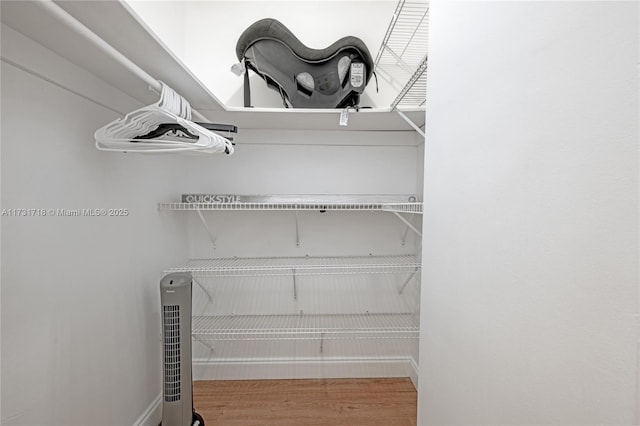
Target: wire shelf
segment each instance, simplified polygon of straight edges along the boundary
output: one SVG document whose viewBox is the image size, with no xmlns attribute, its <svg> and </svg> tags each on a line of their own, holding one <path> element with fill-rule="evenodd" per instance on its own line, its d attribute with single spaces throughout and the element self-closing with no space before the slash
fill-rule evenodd
<svg viewBox="0 0 640 426">
<path fill-rule="evenodd" d="M 199 259 L 190 260 L 185 266 L 173 268 L 165 272 L 191 272 L 195 277 L 264 276 L 321 275 L 376 274 L 394 274 L 413 273 L 420 268 L 421 264 L 415 255 L 395 255 L 393 256 L 356 256 L 334 257 L 266 257 Z"/>
<path fill-rule="evenodd" d="M 415 314 L 407 313 L 367 313 L 365 314 L 326 314 L 260 315 L 193 316 L 192 336 L 197 340 L 210 341 L 217 340 L 287 340 L 310 339 L 347 339 L 418 338 L 419 330 L 419 320 Z"/>
<path fill-rule="evenodd" d="M 421 214 L 423 211 L 423 203 L 388 203 L 383 206 L 381 210 L 384 211 L 403 213 L 414 213 Z"/>
<path fill-rule="evenodd" d="M 392 110 L 398 106 L 407 107 L 419 107 L 425 105 L 426 95 L 426 77 L 428 46 L 429 12 L 429 1 L 410 1 L 400 0 L 388 28 L 375 61 L 375 68 L 379 75 L 398 90 L 398 95 L 391 105 Z"/>
<path fill-rule="evenodd" d="M 417 213 L 422 213 L 422 203 L 418 202 L 400 203 L 332 203 L 297 202 L 293 203 L 159 203 L 158 208 L 162 210 L 189 211 L 223 210 L 240 211 L 255 211 L 259 210 L 266 211 L 341 211 L 397 211 Z"/>
</svg>

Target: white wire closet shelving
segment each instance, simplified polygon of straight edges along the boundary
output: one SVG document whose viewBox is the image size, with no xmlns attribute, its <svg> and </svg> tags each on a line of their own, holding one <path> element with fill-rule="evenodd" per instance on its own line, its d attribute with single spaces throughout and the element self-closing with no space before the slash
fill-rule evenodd
<svg viewBox="0 0 640 426">
<path fill-rule="evenodd" d="M 236 340 L 284 340 L 317 339 L 327 340 L 336 339 L 351 339 L 418 338 L 419 328 L 418 316 L 410 313 L 367 313 L 363 314 L 332 314 L 250 315 L 194 316 L 192 320 L 192 335 L 196 340 L 205 341 Z"/>
<path fill-rule="evenodd" d="M 417 256 L 409 254 L 383 256 L 295 256 L 273 257 L 234 257 L 190 260 L 184 265 L 170 269 L 164 272 L 191 272 L 194 282 L 208 298 L 202 300 L 205 306 L 218 308 L 214 296 L 222 283 L 247 284 L 267 284 L 267 289 L 276 279 L 280 289 L 290 284 L 293 301 L 299 301 L 299 287 L 313 276 L 317 276 L 316 288 L 335 289 L 336 285 L 352 285 L 352 277 L 358 277 L 355 287 L 349 287 L 351 292 L 362 283 L 385 283 L 385 296 L 400 298 L 406 288 L 418 279 L 421 263 Z M 354 313 L 339 313 L 330 308 L 328 313 L 275 313 L 198 315 L 193 317 L 192 334 L 194 339 L 213 349 L 208 341 L 250 341 L 319 340 L 321 353 L 324 340 L 386 339 L 416 339 L 419 333 L 417 313 L 405 311 L 406 306 L 394 306 L 387 310 L 376 306 L 374 310 L 370 304 L 357 307 Z M 422 203 L 415 201 L 415 195 L 247 195 L 182 194 L 183 201 L 233 198 L 234 202 L 193 202 L 159 203 L 159 210 L 192 211 L 197 213 L 215 246 L 216 240 L 201 211 L 259 211 L 263 210 L 322 211 L 372 211 L 391 212 L 407 224 L 403 241 L 409 229 L 420 232 L 403 214 L 422 213 Z M 299 245 L 298 218 L 295 214 L 296 244 Z M 232 281 L 236 277 L 254 277 L 247 280 Z M 225 286 L 223 292 L 234 291 Z M 349 311 L 353 305 L 343 307 Z M 390 285 L 386 286 L 388 276 Z"/>
<path fill-rule="evenodd" d="M 266 257 L 199 259 L 190 260 L 187 265 L 170 269 L 166 273 L 177 272 L 191 272 L 194 277 L 264 276 L 317 275 L 379 274 L 411 274 L 420 268 L 420 263 L 415 255 L 394 255 L 392 256 L 357 256 L 323 257 L 308 256 L 298 257 Z"/>
<path fill-rule="evenodd" d="M 390 108 L 403 107 L 423 107 L 426 100 L 426 76 L 428 49 L 429 2 L 425 0 L 415 1 L 400 0 L 388 28 L 375 61 L 375 69 L 377 74 L 397 90 L 398 94 L 392 103 Z"/>
<path fill-rule="evenodd" d="M 214 235 L 202 213 L 204 211 L 296 211 L 295 219 L 296 235 L 296 245 L 300 244 L 299 237 L 298 211 L 316 211 L 320 212 L 335 211 L 390 212 L 403 222 L 407 227 L 418 235 L 422 235 L 420 230 L 401 214 L 422 214 L 423 206 L 422 202 L 416 201 L 415 195 L 270 195 L 255 195 L 242 196 L 238 195 L 192 194 L 183 194 L 182 198 L 183 202 L 163 202 L 158 204 L 158 210 L 181 211 L 195 211 L 211 239 L 214 248 L 216 244 Z M 225 196 L 235 201 L 208 202 L 213 199 L 226 199 Z M 194 200 L 200 201 L 205 200 L 206 202 L 190 202 Z M 411 200 L 406 202 L 402 200 Z"/>
<path fill-rule="evenodd" d="M 333 202 L 323 203 L 313 202 L 269 203 L 199 203 L 183 203 L 179 202 L 173 203 L 159 203 L 158 208 L 162 210 L 189 211 L 225 210 L 236 211 L 254 211 L 258 210 L 285 211 L 324 211 L 328 210 L 351 211 L 383 211 L 409 213 L 422 213 L 422 202 L 394 203 L 340 203 Z"/>
</svg>

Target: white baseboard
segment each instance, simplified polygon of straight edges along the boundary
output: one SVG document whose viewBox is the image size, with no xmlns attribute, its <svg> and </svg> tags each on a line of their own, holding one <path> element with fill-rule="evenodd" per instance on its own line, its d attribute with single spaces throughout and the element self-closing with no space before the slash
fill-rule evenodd
<svg viewBox="0 0 640 426">
<path fill-rule="evenodd" d="M 132 426 L 157 426 L 161 423 L 162 417 L 162 394 L 160 394 L 150 404 Z"/>
<path fill-rule="evenodd" d="M 411 357 L 352 358 L 335 357 L 337 358 L 277 359 L 199 359 L 193 361 L 193 374 L 194 380 L 239 380 L 262 379 L 302 379 L 325 378 L 364 378 L 397 377 L 410 377 L 414 385 L 417 380 L 417 373 L 415 365 Z"/>
<path fill-rule="evenodd" d="M 409 377 L 413 384 L 416 390 L 418 389 L 419 371 L 419 368 L 415 360 L 411 357 L 410 359 L 409 357 L 410 369 L 410 373 Z"/>
</svg>

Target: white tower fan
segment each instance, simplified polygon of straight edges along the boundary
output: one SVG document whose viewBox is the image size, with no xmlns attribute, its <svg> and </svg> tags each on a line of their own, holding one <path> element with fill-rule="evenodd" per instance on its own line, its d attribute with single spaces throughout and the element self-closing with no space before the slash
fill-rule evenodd
<svg viewBox="0 0 640 426">
<path fill-rule="evenodd" d="M 161 279 L 160 286 L 161 290 L 163 361 L 163 387 L 162 426 L 205 426 L 202 417 L 193 409 L 192 378 L 191 323 L 192 309 L 192 276 L 190 272 L 170 273 Z"/>
</svg>

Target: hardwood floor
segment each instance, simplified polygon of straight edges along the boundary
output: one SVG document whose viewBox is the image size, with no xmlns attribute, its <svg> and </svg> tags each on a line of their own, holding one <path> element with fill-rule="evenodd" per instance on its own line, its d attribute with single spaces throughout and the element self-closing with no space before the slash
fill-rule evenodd
<svg viewBox="0 0 640 426">
<path fill-rule="evenodd" d="M 409 378 L 392 378 L 390 379 L 330 379 L 308 380 L 196 381 L 193 386 L 195 409 L 203 416 L 206 426 L 416 426 L 416 391 Z"/>
</svg>

